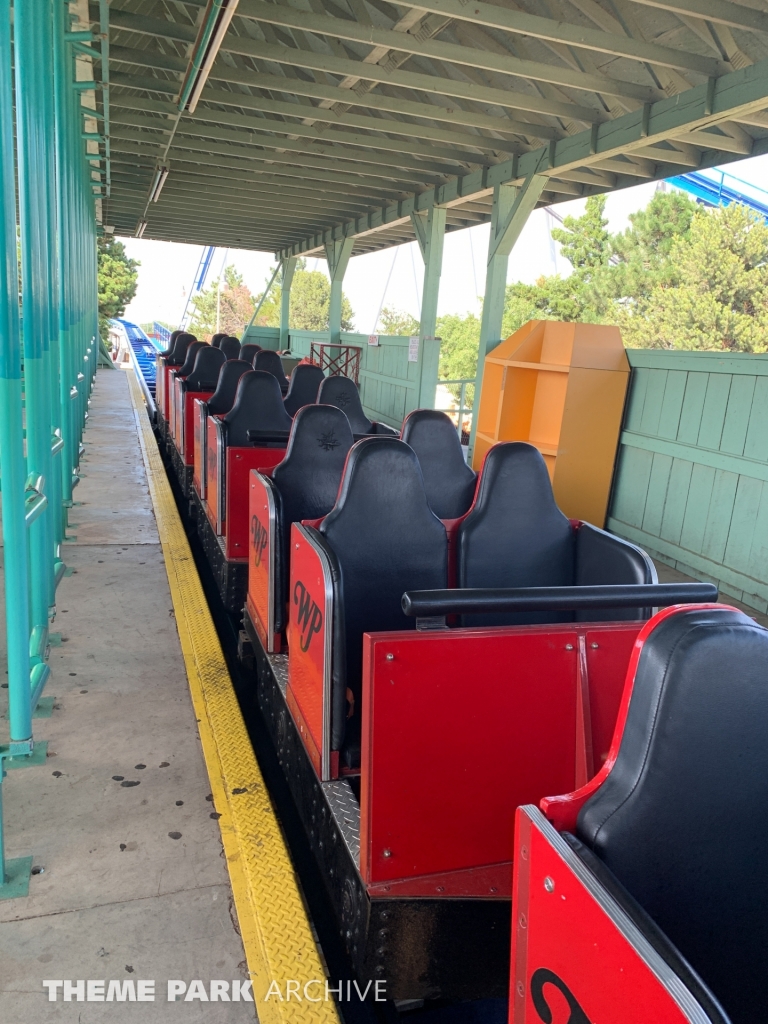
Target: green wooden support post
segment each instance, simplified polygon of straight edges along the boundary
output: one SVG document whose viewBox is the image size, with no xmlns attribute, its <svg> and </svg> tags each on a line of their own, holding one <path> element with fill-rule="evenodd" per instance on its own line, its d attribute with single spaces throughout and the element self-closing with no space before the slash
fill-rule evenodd
<svg viewBox="0 0 768 1024">
<path fill-rule="evenodd" d="M 439 289 L 442 266 L 446 218 L 447 211 L 445 207 L 432 206 L 426 216 L 416 213 L 410 215 L 424 262 L 424 276 L 422 296 L 420 324 L 420 334 L 422 339 L 435 338 Z"/>
<path fill-rule="evenodd" d="M 471 462 L 476 434 L 485 356 L 501 342 L 501 334 L 509 256 L 527 221 L 530 214 L 534 209 L 548 181 L 548 176 L 534 173 L 529 175 L 520 187 L 509 184 L 496 185 L 494 191 L 486 276 L 473 407 L 473 415 L 468 457 Z"/>
<path fill-rule="evenodd" d="M 339 344 L 340 340 L 343 292 L 342 291 L 343 280 L 351 255 L 354 244 L 354 238 L 346 238 L 342 240 L 326 243 L 325 249 L 331 283 L 331 289 L 329 311 L 329 328 L 331 344 Z"/>
<path fill-rule="evenodd" d="M 289 345 L 290 305 L 290 293 L 297 262 L 295 256 L 281 259 L 282 270 L 281 285 L 280 330 L 278 349 L 282 351 L 287 349 Z"/>
</svg>

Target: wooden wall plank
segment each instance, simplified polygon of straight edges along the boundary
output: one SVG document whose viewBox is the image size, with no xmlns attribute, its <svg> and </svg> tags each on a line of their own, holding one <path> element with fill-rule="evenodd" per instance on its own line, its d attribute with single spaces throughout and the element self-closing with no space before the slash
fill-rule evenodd
<svg viewBox="0 0 768 1024">
<path fill-rule="evenodd" d="M 709 377 L 707 373 L 697 372 L 689 372 L 687 377 L 686 386 L 677 437 L 680 442 L 696 445 L 698 439 Z"/>
<path fill-rule="evenodd" d="M 642 523 L 642 529 L 646 532 L 656 536 L 660 533 L 673 459 L 668 456 L 656 453 L 653 457 L 653 461 L 650 474 Z"/>
<path fill-rule="evenodd" d="M 757 377 L 739 375 L 732 378 L 722 435 L 720 445 L 721 451 L 739 456 L 743 455 L 751 414 L 754 394 Z"/>
<path fill-rule="evenodd" d="M 768 461 L 768 378 L 759 378 L 756 383 L 751 410 L 750 420 L 747 432 L 743 454 L 747 457 L 761 461 Z"/>
<path fill-rule="evenodd" d="M 677 439 L 688 375 L 686 371 L 670 370 L 667 375 L 659 423 L 657 432 L 658 436 L 671 439 Z"/>
<path fill-rule="evenodd" d="M 730 374 L 710 374 L 707 384 L 707 389 L 697 444 L 702 447 L 719 450 L 732 378 Z"/>
<path fill-rule="evenodd" d="M 736 492 L 739 478 L 736 473 L 720 470 L 716 472 L 711 494 L 710 505 L 702 545 L 699 549 L 704 556 L 718 563 L 723 562 L 730 527 L 733 515 Z"/>
<path fill-rule="evenodd" d="M 682 548 L 695 552 L 700 552 L 702 546 L 707 523 L 710 502 L 716 470 L 706 466 L 695 465 L 692 471 L 680 542 Z"/>
<path fill-rule="evenodd" d="M 619 458 L 619 475 L 622 485 L 617 491 L 612 514 L 618 519 L 640 529 L 643 518 L 648 487 L 653 461 L 653 453 L 627 446 L 622 446 Z"/>
<path fill-rule="evenodd" d="M 659 536 L 675 544 L 680 543 L 686 507 L 687 506 L 693 463 L 682 459 L 675 458 L 672 462 L 664 511 Z"/>
<path fill-rule="evenodd" d="M 758 515 L 763 494 L 766 486 L 763 481 L 741 476 L 738 482 L 724 558 L 725 562 L 744 574 L 752 574 L 751 554 L 756 531 Z"/>
<path fill-rule="evenodd" d="M 648 381 L 642 415 L 640 421 L 639 432 L 656 436 L 658 431 L 667 377 L 667 371 L 663 369 L 649 369 L 648 374 Z"/>
</svg>

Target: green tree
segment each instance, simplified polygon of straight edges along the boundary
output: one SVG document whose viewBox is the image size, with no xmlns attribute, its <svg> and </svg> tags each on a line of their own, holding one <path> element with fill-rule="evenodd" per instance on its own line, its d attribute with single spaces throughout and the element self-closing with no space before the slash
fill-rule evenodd
<svg viewBox="0 0 768 1024">
<path fill-rule="evenodd" d="M 699 209 L 693 214 L 688 235 L 676 238 L 671 245 L 669 259 L 671 265 L 666 281 L 655 285 L 642 312 L 626 307 L 621 324 L 627 344 L 642 347 L 753 352 L 768 352 L 768 228 L 761 216 L 736 203 L 713 211 Z"/>
<path fill-rule="evenodd" d="M 469 313 L 464 316 L 453 314 L 445 315 L 437 319 L 437 336 L 441 338 L 439 377 L 444 380 L 468 379 L 476 376 L 481 321 L 475 314 Z M 474 385 L 467 388 L 466 399 L 470 408 L 474 397 Z M 457 401 L 460 395 L 460 385 L 450 385 L 449 390 Z"/>
<path fill-rule="evenodd" d="M 330 283 L 326 275 L 320 271 L 307 271 L 305 259 L 299 259 L 292 282 L 290 309 L 290 327 L 298 330 L 325 331 L 329 330 Z M 280 311 L 282 292 L 281 285 L 276 283 L 270 291 L 260 310 L 255 322 L 259 326 L 280 327 Z M 354 331 L 354 314 L 350 303 L 346 295 L 342 294 L 341 329 L 345 331 Z M 260 302 L 263 292 L 256 299 L 256 303 Z"/>
<path fill-rule="evenodd" d="M 98 238 L 98 308 L 100 331 L 104 340 L 108 343 L 108 319 L 122 316 L 128 304 L 136 294 L 139 262 L 128 257 L 123 244 L 111 236 Z"/>
<path fill-rule="evenodd" d="M 617 299 L 630 299 L 633 303 L 643 305 L 657 286 L 670 286 L 675 275 L 674 263 L 671 258 L 673 243 L 689 237 L 692 218 L 699 207 L 695 201 L 685 193 L 678 191 L 667 192 L 657 191 L 646 208 L 629 215 L 630 227 L 623 232 L 613 236 L 611 242 L 616 265 L 613 277 L 613 293 Z"/>
<path fill-rule="evenodd" d="M 408 337 L 418 335 L 421 327 L 419 321 L 408 312 L 392 307 L 386 306 L 381 309 L 377 325 L 377 331 L 381 334 L 387 336 L 403 336 Z"/>
<path fill-rule="evenodd" d="M 241 274 L 233 264 L 225 267 L 223 283 L 218 279 L 192 299 L 192 313 L 188 329 L 199 338 L 208 339 L 216 332 L 225 332 L 239 337 L 252 316 L 255 306 L 255 301 Z"/>
</svg>

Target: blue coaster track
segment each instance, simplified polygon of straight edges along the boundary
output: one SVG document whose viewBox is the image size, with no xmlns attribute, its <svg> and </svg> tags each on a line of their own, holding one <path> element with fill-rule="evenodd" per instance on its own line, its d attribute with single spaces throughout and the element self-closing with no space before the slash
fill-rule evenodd
<svg viewBox="0 0 768 1024">
<path fill-rule="evenodd" d="M 153 416 L 155 409 L 156 356 L 158 352 L 163 350 L 162 343 L 149 338 L 139 326 L 122 318 L 111 321 L 124 331 L 129 346 L 132 362 L 151 412 Z"/>
<path fill-rule="evenodd" d="M 734 202 L 747 206 L 768 222 L 768 191 L 720 170 L 714 169 L 707 172 L 691 172 L 668 179 L 668 183 L 695 196 L 699 202 L 711 206 L 727 206 Z"/>
</svg>

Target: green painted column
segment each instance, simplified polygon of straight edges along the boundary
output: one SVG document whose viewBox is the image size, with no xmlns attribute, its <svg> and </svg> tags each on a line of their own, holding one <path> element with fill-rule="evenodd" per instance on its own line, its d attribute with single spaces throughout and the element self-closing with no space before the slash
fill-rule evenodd
<svg viewBox="0 0 768 1024">
<path fill-rule="evenodd" d="M 327 243 L 325 249 L 331 282 L 331 289 L 329 311 L 329 322 L 330 342 L 337 345 L 340 341 L 343 290 L 342 292 L 343 281 L 354 244 L 354 238 L 346 238 L 342 240 Z"/>
<path fill-rule="evenodd" d="M 279 350 L 286 350 L 289 346 L 290 306 L 290 294 L 297 261 L 295 257 L 282 258 L 280 325 Z"/>
<path fill-rule="evenodd" d="M 494 190 L 485 286 L 473 407 L 474 407 L 468 457 L 470 463 L 473 453 L 484 367 L 485 356 L 501 342 L 502 323 L 505 299 L 509 256 L 526 223 L 529 216 L 535 207 L 548 181 L 545 175 L 531 174 L 520 187 L 509 184 L 497 185 Z"/>
<path fill-rule="evenodd" d="M 446 218 L 447 211 L 445 207 L 432 206 L 427 215 L 413 213 L 411 218 L 424 262 L 424 272 L 420 324 L 420 334 L 422 339 L 435 337 L 439 290 L 442 266 Z"/>
<path fill-rule="evenodd" d="M 14 7 L 14 62 L 16 86 L 16 124 L 21 263 L 25 407 L 27 442 L 27 470 L 31 477 L 43 478 L 46 494 L 50 491 L 52 467 L 51 450 L 51 388 L 50 343 L 51 319 L 49 285 L 50 277 L 50 247 L 56 243 L 50 235 L 48 190 L 52 183 L 49 171 L 49 152 L 53 126 L 48 120 L 47 92 L 51 86 L 46 45 L 49 34 L 42 27 L 51 20 L 50 4 L 44 0 L 26 0 Z M 46 509 L 29 527 L 32 628 L 46 629 L 54 593 L 53 538 L 50 509 Z"/>
<path fill-rule="evenodd" d="M 23 432 L 21 347 L 18 299 L 18 277 L 14 167 L 13 105 L 11 70 L 11 21 L 9 0 L 0 0 L 0 256 L 0 466 L 4 568 L 10 733 L 12 744 L 31 741 L 30 671 L 29 648 L 30 628 L 28 603 L 27 530 L 25 518 L 25 487 L 26 473 Z"/>
</svg>

